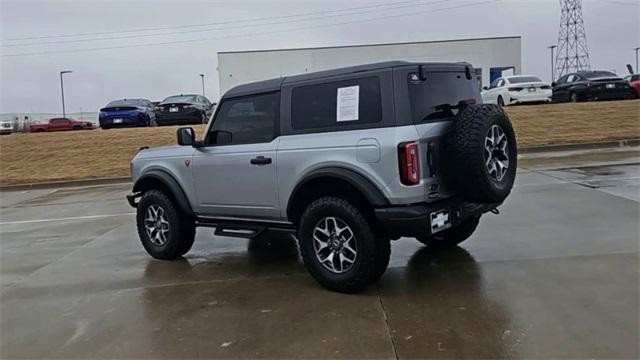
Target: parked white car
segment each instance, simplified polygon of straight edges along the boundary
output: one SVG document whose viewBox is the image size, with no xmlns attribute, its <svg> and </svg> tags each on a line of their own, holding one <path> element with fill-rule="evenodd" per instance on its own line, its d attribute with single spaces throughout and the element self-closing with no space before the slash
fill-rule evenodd
<svg viewBox="0 0 640 360">
<path fill-rule="evenodd" d="M 13 125 L 12 121 L 0 121 L 0 134 L 11 134 L 13 131 Z"/>
<path fill-rule="evenodd" d="M 525 103 L 530 103 L 551 102 L 552 90 L 551 85 L 534 76 L 520 75 L 497 78 L 488 89 L 486 86 L 481 94 L 484 103 L 497 104 L 503 106 Z"/>
</svg>

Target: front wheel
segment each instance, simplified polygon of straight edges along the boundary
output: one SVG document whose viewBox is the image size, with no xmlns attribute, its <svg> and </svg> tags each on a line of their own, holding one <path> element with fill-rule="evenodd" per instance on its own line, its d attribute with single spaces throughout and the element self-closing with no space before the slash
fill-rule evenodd
<svg viewBox="0 0 640 360">
<path fill-rule="evenodd" d="M 499 96 L 497 100 L 497 105 L 501 107 L 504 107 L 505 105 L 504 101 L 502 97 L 503 96 Z"/>
<path fill-rule="evenodd" d="M 192 247 L 195 237 L 195 222 L 190 218 L 178 212 L 170 198 L 162 192 L 157 190 L 149 190 L 144 193 L 138 204 L 137 211 L 137 228 L 139 236 L 143 246 L 150 255 L 155 258 L 165 260 L 173 260 L 187 253 Z"/>
<path fill-rule="evenodd" d="M 453 228 L 445 230 L 439 233 L 429 236 L 418 237 L 417 240 L 427 246 L 437 249 L 445 249 L 454 247 L 466 240 L 473 234 L 479 224 L 480 216 L 476 216 L 465 220 L 457 226 Z"/>
<path fill-rule="evenodd" d="M 298 237 L 302 259 L 310 274 L 323 286 L 331 290 L 347 293 L 361 291 L 378 278 L 385 271 L 390 253 L 388 239 L 375 236 L 369 223 L 361 211 L 349 202 L 343 199 L 334 197 L 323 197 L 312 202 L 305 210 L 302 215 L 299 227 Z"/>
</svg>

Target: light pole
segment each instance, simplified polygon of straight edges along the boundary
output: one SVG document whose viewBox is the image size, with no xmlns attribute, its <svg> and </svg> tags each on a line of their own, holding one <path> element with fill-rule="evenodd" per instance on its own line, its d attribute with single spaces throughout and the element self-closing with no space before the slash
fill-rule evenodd
<svg viewBox="0 0 640 360">
<path fill-rule="evenodd" d="M 557 48 L 557 45 L 554 45 L 546 47 L 551 50 L 551 81 L 554 82 L 555 78 L 554 59 L 554 49 Z"/>
<path fill-rule="evenodd" d="M 66 118 L 65 103 L 64 94 L 63 75 L 67 73 L 71 73 L 73 71 L 60 71 L 60 76 L 61 92 L 62 104 L 63 118 Z"/>
<path fill-rule="evenodd" d="M 639 65 L 638 56 L 638 52 L 640 49 L 640 47 L 637 47 L 633 49 L 635 51 L 636 61 L 635 73 L 637 74 L 640 73 L 640 70 L 638 69 Z"/>
<path fill-rule="evenodd" d="M 205 95 L 205 84 L 204 80 L 205 74 L 199 74 L 201 78 L 202 82 L 202 93 L 204 97 Z"/>
</svg>

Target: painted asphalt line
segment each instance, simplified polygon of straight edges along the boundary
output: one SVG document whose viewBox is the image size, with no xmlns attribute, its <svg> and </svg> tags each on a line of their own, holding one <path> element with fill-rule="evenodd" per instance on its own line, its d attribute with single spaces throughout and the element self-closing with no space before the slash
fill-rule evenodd
<svg viewBox="0 0 640 360">
<path fill-rule="evenodd" d="M 42 219 L 28 220 L 16 221 L 0 222 L 0 226 L 1 225 L 22 224 L 47 222 L 64 221 L 83 220 L 90 219 L 98 219 L 102 218 L 113 217 L 128 216 L 135 215 L 135 211 L 130 213 L 109 214 L 99 215 L 93 215 L 73 217 L 62 218 Z"/>
</svg>

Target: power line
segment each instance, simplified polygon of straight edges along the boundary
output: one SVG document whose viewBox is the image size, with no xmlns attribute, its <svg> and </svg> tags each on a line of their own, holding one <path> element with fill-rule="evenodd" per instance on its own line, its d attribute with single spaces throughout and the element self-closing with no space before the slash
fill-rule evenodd
<svg viewBox="0 0 640 360">
<path fill-rule="evenodd" d="M 57 44 L 87 42 L 101 41 L 118 40 L 133 38 L 140 38 L 161 36 L 170 35 L 177 35 L 189 33 L 198 33 L 205 32 L 247 28 L 252 27 L 258 27 L 270 25 L 277 25 L 330 18 L 358 15 L 383 11 L 398 10 L 398 9 L 418 7 L 447 2 L 451 2 L 451 0 L 439 0 L 425 3 L 390 7 L 380 9 L 376 9 L 365 11 L 354 12 L 342 14 L 336 14 L 283 21 L 270 22 L 259 24 L 251 24 L 225 27 L 209 29 L 203 29 L 161 33 L 153 34 L 129 35 L 114 37 L 90 39 L 85 39 L 65 40 L 42 42 L 19 44 L 6 44 L 0 45 L 0 47 L 12 47 L 33 46 Z"/>
<path fill-rule="evenodd" d="M 423 14 L 456 9 L 466 7 L 473 7 L 498 2 L 503 0 L 486 0 L 488 1 L 475 2 L 448 7 L 429 10 L 425 10 L 380 17 L 336 23 L 302 27 L 256 33 L 240 34 L 208 38 L 192 39 L 174 41 L 128 45 L 92 48 L 51 51 L 9 54 L 4 54 L 0 57 L 12 57 L 29 56 L 53 54 L 87 52 L 141 47 L 167 45 L 189 43 L 216 40 L 245 37 L 250 36 L 268 35 L 288 32 L 300 30 L 305 30 L 345 25 L 364 23 L 372 21 L 384 20 L 403 17 L 413 16 Z"/>
<path fill-rule="evenodd" d="M 633 6 L 636 7 L 640 6 L 640 3 L 631 3 L 623 1 L 609 0 L 600 0 L 598 1 L 602 2 L 619 5 Z"/>
<path fill-rule="evenodd" d="M 346 8 L 316 12 L 301 13 L 271 17 L 266 17 L 243 19 L 207 23 L 179 25 L 122 30 L 118 30 L 99 32 L 93 32 L 69 34 L 48 35 L 0 39 L 0 41 L 15 41 L 41 39 L 54 38 L 75 37 L 79 37 L 95 35 L 103 35 L 123 33 L 145 32 L 163 30 L 198 27 L 218 25 L 233 24 L 239 23 L 281 19 L 295 17 L 308 16 L 322 14 L 326 14 L 347 11 L 365 9 L 371 8 L 384 7 L 400 4 L 420 2 L 424 0 L 408 0 L 404 1 L 400 1 L 380 4 L 357 7 Z M 439 3 L 444 1 L 435 1 Z"/>
</svg>

